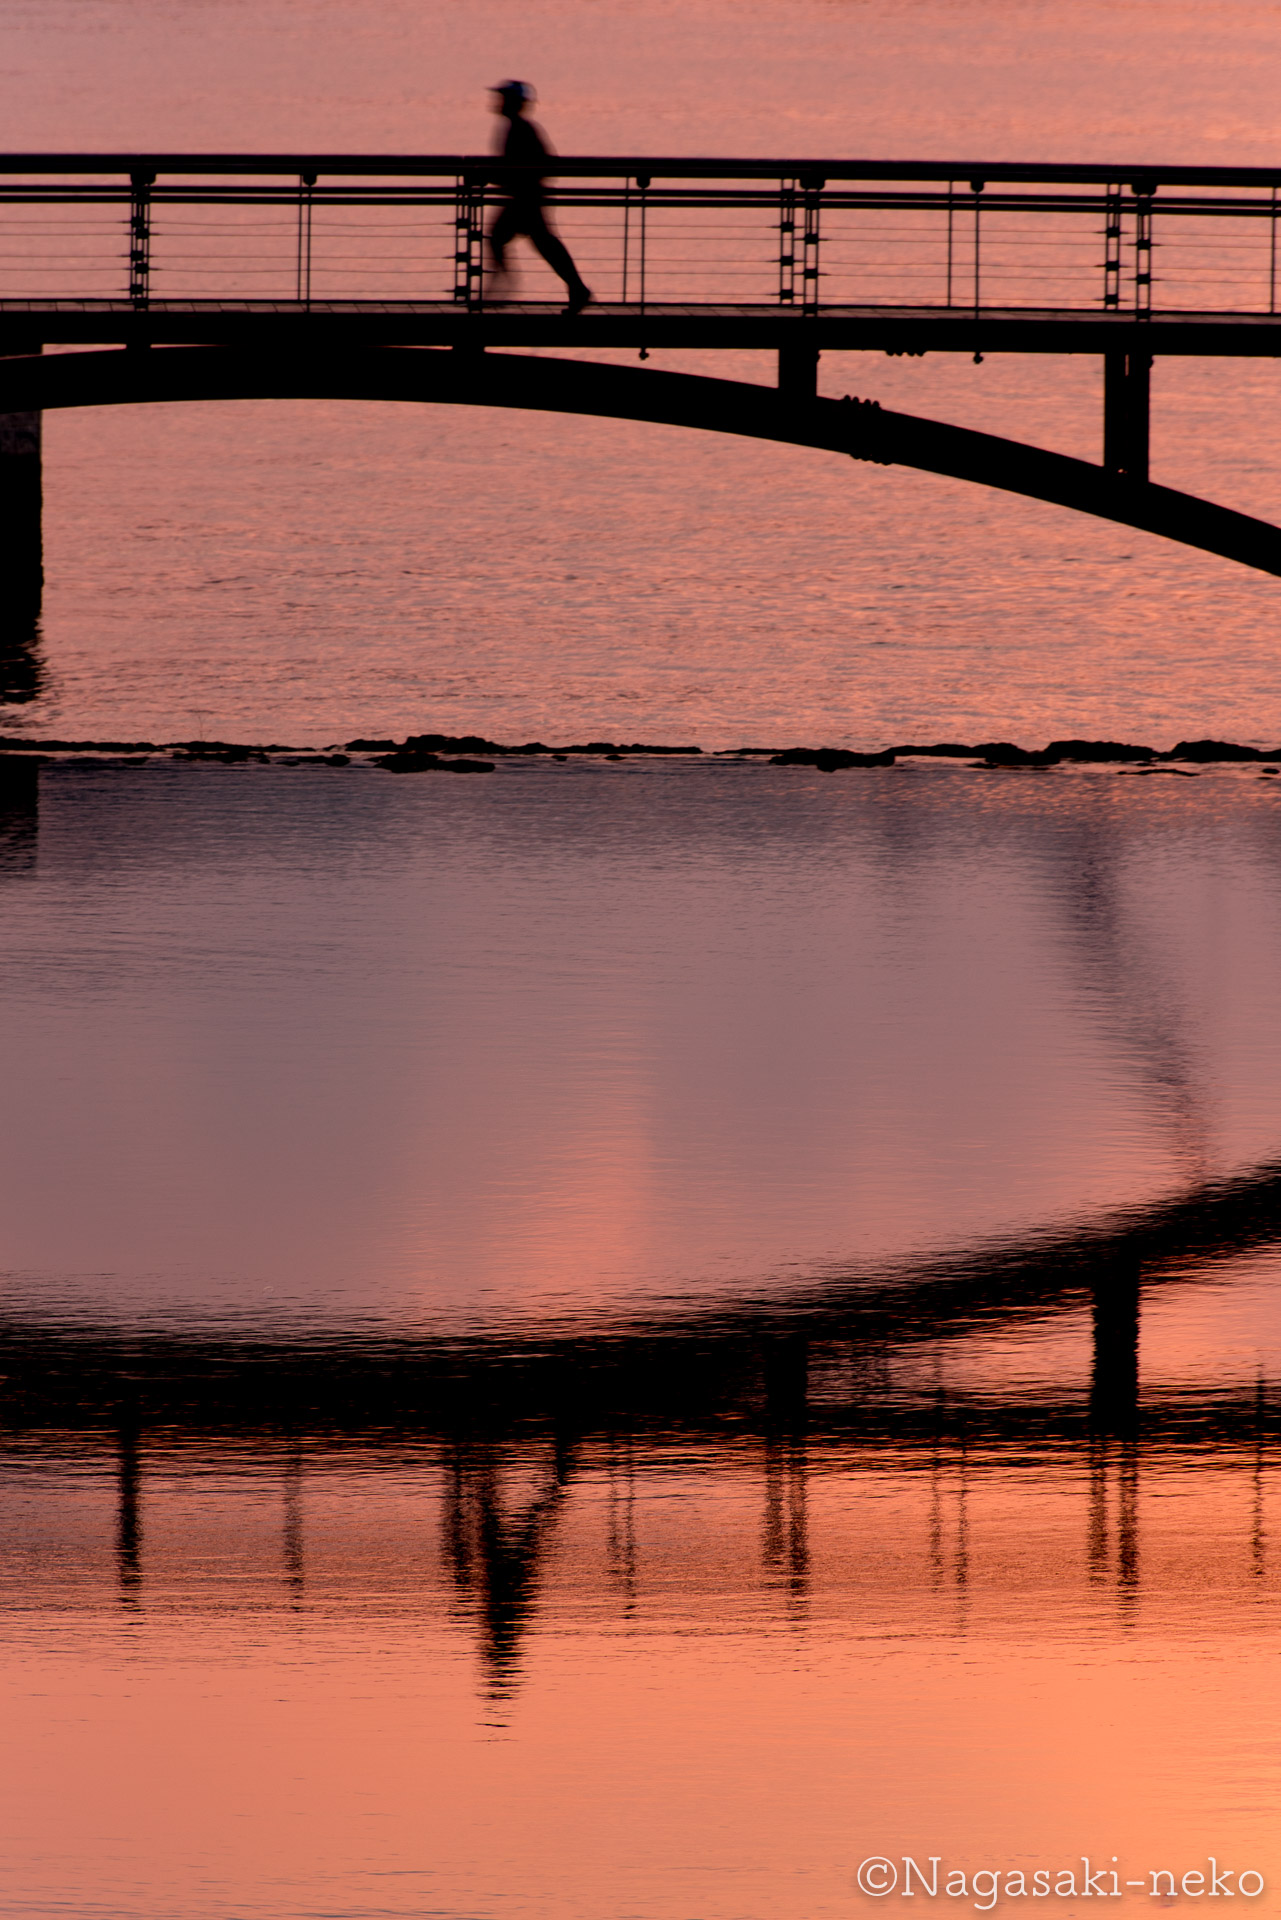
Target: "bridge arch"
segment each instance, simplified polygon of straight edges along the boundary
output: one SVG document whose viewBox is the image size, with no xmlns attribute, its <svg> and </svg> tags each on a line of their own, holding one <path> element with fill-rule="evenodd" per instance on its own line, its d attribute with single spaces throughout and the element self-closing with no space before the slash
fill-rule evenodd
<svg viewBox="0 0 1281 1920">
<path fill-rule="evenodd" d="M 839 401 L 719 378 L 507 352 L 381 347 L 352 351 L 336 341 L 332 351 L 246 351 L 224 346 L 128 348 L 0 359 L 0 414 L 120 404 L 247 399 L 343 399 L 488 406 L 613 418 L 680 426 L 842 453 L 859 460 L 915 468 L 1052 503 L 1155 534 L 1281 577 L 1281 528 L 1199 497 L 1124 476 L 1070 456 L 854 400 Z"/>
</svg>

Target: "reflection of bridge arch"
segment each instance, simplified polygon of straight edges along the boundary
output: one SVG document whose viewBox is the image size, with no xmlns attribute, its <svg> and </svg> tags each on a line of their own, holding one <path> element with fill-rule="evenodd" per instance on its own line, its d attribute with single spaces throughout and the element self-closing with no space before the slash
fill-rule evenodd
<svg viewBox="0 0 1281 1920">
<path fill-rule="evenodd" d="M 459 1609 L 474 1623 L 495 1700 L 512 1690 L 569 1489 L 601 1439 L 629 1485 L 644 1449 L 692 1437 L 704 1462 L 721 1446 L 737 1462 L 748 1439 L 762 1442 L 762 1577 L 795 1616 L 805 1609 L 811 1576 L 807 1492 L 811 1469 L 860 1447 L 939 1462 L 941 1447 L 955 1453 L 954 1548 L 946 1563 L 937 1511 L 936 1581 L 954 1584 L 960 1605 L 968 1582 L 965 1458 L 1027 1459 L 1030 1446 L 1078 1456 L 1087 1464 L 1087 1570 L 1129 1609 L 1139 1586 L 1138 1487 L 1144 1449 L 1207 1444 L 1255 1464 L 1250 1548 L 1256 1575 L 1264 1566 L 1262 1462 L 1277 1433 L 1277 1409 L 1265 1382 L 1136 1396 L 1140 1289 L 1199 1280 L 1281 1242 L 1281 1166 L 1270 1163 L 1163 1201 L 1015 1242 L 917 1261 L 880 1274 L 837 1275 L 808 1289 L 687 1309 L 594 1332 L 352 1342 L 281 1343 L 155 1336 L 0 1321 L 0 1370 L 7 1376 L 9 1425 L 114 1436 L 118 1467 L 116 1554 L 121 1602 L 133 1608 L 143 1596 L 143 1436 L 150 1427 L 189 1439 L 249 1435 L 287 1448 L 283 1493 L 283 1566 L 294 1605 L 302 1587 L 301 1442 L 337 1449 L 352 1435 L 430 1439 L 446 1471 L 444 1554 Z M 1094 1363 L 1088 1396 L 1064 1386 L 1013 1396 L 1009 1404 L 942 1390 L 901 1399 L 853 1387 L 834 1405 L 820 1376 L 835 1344 L 884 1355 L 1085 1309 L 1093 1311 Z M 636 1583 L 631 1519 L 611 1543 L 628 1594 Z"/>
<path fill-rule="evenodd" d="M 841 453 L 880 464 L 907 466 L 1064 506 L 1205 550 L 1272 574 L 1281 574 L 1281 529 L 1211 502 L 1034 446 L 862 403 L 824 399 L 805 391 L 607 364 L 462 349 L 369 348 L 352 351 L 337 342 L 331 352 L 172 347 L 16 357 L 0 362 L 0 415 L 102 405 L 242 399 L 343 399 L 472 405 L 595 416 L 682 426 Z"/>
<path fill-rule="evenodd" d="M 504 1326 L 468 1333 L 304 1338 L 167 1333 L 50 1323 L 30 1313 L 0 1317 L 0 1367 L 11 1388 L 11 1420 L 21 1425 L 134 1426 L 156 1420 L 197 1432 L 270 1430 L 360 1432 L 391 1423 L 422 1435 L 495 1439 L 538 1429 L 569 1440 L 595 1432 L 707 1432 L 733 1428 L 769 1434 L 814 1430 L 810 1356 L 825 1348 L 904 1353 L 1065 1313 L 1093 1313 L 1095 1348 L 1090 1407 L 1069 1392 L 1045 1402 L 1023 1397 L 1011 1408 L 954 1406 L 969 1433 L 1055 1435 L 1079 1428 L 1085 1410 L 1096 1430 L 1129 1431 L 1134 1423 L 1139 1293 L 1220 1274 L 1229 1263 L 1281 1244 L 1281 1163 L 1266 1163 L 1160 1201 L 1030 1235 L 865 1271 L 831 1272 L 806 1287 L 791 1284 L 582 1327 Z M 1253 1430 L 1260 1415 L 1255 1393 L 1230 1391 L 1144 1402 L 1143 1432 L 1175 1441 L 1190 1432 Z M 909 1432 L 914 1424 L 900 1403 L 878 1414 L 875 1394 L 853 1380 L 859 1432 Z M 931 1437 L 947 1426 L 947 1409 L 929 1399 L 917 1429 Z M 825 1397 L 820 1423 L 840 1431 L 844 1424 Z"/>
</svg>

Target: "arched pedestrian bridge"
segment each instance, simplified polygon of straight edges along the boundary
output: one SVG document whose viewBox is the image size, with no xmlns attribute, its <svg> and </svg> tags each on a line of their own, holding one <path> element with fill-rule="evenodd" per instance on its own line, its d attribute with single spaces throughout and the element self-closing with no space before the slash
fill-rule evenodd
<svg viewBox="0 0 1281 1920">
<path fill-rule="evenodd" d="M 9 581 L 39 562 L 39 416 L 49 409 L 128 402 L 313 397 L 488 405 L 654 421 L 807 446 L 963 478 L 1114 520 L 1281 575 L 1281 529 L 1149 478 L 1150 372 L 1159 356 L 1281 357 L 1277 288 L 1278 170 L 790 160 L 567 158 L 557 161 L 556 219 L 596 297 L 581 315 L 564 314 L 560 284 L 531 264 L 524 299 L 497 298 L 485 263 L 485 225 L 520 171 L 479 156 L 62 154 L 0 156 L 4 264 L 0 274 L 0 502 Z M 845 352 L 1094 355 L 1104 363 L 1102 457 L 1099 463 L 818 392 L 820 355 Z M 658 349 L 774 355 L 778 378 L 770 385 L 660 370 L 644 363 Z"/>
</svg>

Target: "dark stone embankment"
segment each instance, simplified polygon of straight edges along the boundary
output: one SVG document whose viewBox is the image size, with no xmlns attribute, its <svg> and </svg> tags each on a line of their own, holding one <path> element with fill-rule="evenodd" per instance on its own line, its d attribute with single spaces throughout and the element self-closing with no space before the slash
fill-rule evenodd
<svg viewBox="0 0 1281 1920">
<path fill-rule="evenodd" d="M 395 773 L 489 773 L 502 760 L 548 759 L 560 763 L 587 758 L 619 763 L 632 758 L 703 758 L 811 769 L 824 773 L 891 768 L 912 759 L 951 759 L 979 771 L 1042 771 L 1061 766 L 1107 766 L 1127 773 L 1184 773 L 1203 766 L 1259 764 L 1271 771 L 1281 770 L 1281 748 L 1263 749 L 1210 738 L 1183 739 L 1167 750 L 1122 741 L 1061 738 L 1033 750 L 1008 741 L 909 743 L 869 752 L 830 747 L 753 745 L 719 750 L 706 757 L 699 746 L 600 740 L 559 745 L 535 741 L 509 745 L 475 735 L 424 733 L 397 739 L 362 737 L 322 750 L 285 745 L 193 740 L 164 742 L 0 736 L 0 781 L 16 779 L 20 767 L 30 770 L 44 761 L 95 768 L 143 765 L 156 760 L 187 764 L 332 769 L 365 766 Z"/>
<path fill-rule="evenodd" d="M 1044 769 L 1067 764 L 1117 766 L 1124 770 L 1178 770 L 1167 763 L 1188 762 L 1199 764 L 1281 763 L 1281 748 L 1261 749 L 1209 739 L 1185 740 L 1164 751 L 1149 746 L 1115 741 L 1071 738 L 1054 740 L 1043 749 L 1027 749 L 1008 741 L 988 741 L 969 745 L 954 743 L 900 745 L 874 754 L 835 749 L 794 747 L 769 754 L 770 765 L 810 766 L 822 771 L 890 766 L 909 758 L 945 758 L 963 761 L 986 770 L 1011 769 Z M 764 749 L 738 749 L 738 755 L 761 753 Z"/>
</svg>

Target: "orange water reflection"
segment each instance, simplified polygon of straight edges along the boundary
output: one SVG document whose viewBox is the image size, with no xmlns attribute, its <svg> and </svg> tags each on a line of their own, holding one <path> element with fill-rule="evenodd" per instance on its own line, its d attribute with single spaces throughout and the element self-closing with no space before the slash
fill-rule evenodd
<svg viewBox="0 0 1281 1920">
<path fill-rule="evenodd" d="M 75 1910 L 148 1914 L 474 1911 L 812 1914 L 851 1911 L 853 1870 L 867 1853 L 938 1855 L 959 1866 L 1073 1864 L 1083 1851 L 1134 1868 L 1234 1863 L 1276 1873 L 1268 1842 L 1276 1790 L 1277 1461 L 1271 1447 L 1208 1460 L 1105 1446 L 1072 1457 L 741 1447 L 717 1454 L 613 1448 L 586 1456 L 546 1508 L 557 1474 L 547 1446 L 469 1466 L 404 1449 L 254 1454 L 152 1444 L 144 1453 L 137 1580 L 119 1588 L 114 1480 L 87 1458 L 6 1471 L 4 1786 L 7 1887 L 16 1911 L 45 1912 L 50 1886 Z M 493 1569 L 506 1555 L 508 1600 L 520 1551 L 529 1554 L 519 1605 L 495 1638 Z"/>
</svg>

